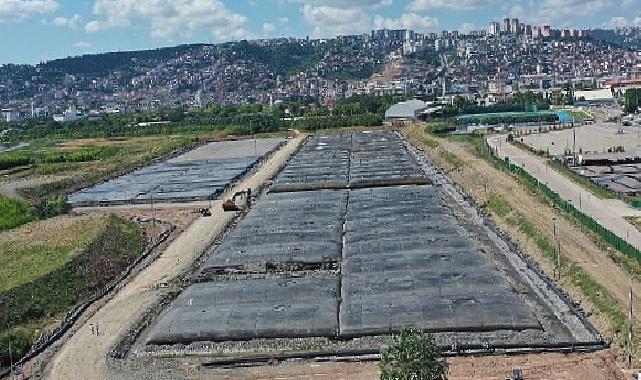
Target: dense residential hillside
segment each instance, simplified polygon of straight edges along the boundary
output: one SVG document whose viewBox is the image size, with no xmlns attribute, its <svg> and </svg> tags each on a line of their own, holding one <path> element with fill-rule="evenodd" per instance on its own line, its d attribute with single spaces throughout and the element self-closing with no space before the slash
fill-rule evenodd
<svg viewBox="0 0 641 380">
<path fill-rule="evenodd" d="M 522 31 L 494 33 L 474 31 L 464 34 L 457 31 L 423 34 L 407 30 L 380 30 L 361 35 L 340 36 L 330 39 L 287 38 L 231 42 L 219 44 L 196 44 L 142 51 L 114 52 L 58 59 L 34 65 L 0 65 L 0 108 L 4 109 L 1 121 L 13 121 L 30 117 L 50 119 L 56 113 L 62 121 L 74 120 L 80 116 L 103 120 L 106 115 L 163 109 L 197 109 L 213 105 L 261 104 L 274 106 L 285 102 L 312 101 L 331 108 L 337 101 L 355 96 L 366 95 L 418 96 L 431 99 L 445 94 L 473 97 L 480 103 L 493 102 L 491 94 L 508 94 L 520 91 L 563 89 L 572 81 L 572 87 L 582 90 L 602 87 L 605 81 L 612 78 L 631 79 L 640 77 L 639 64 L 641 57 L 633 48 L 639 45 L 639 28 L 608 30 L 559 30 L 523 25 Z"/>
<path fill-rule="evenodd" d="M 201 102 L 223 104 L 251 103 L 255 102 L 266 103 L 271 99 L 284 97 L 284 92 L 278 90 L 282 83 L 315 77 L 319 82 L 326 79 L 356 80 L 369 78 L 384 61 L 387 54 L 400 47 L 401 40 L 379 44 L 366 43 L 358 39 L 309 40 L 281 39 L 265 41 L 244 41 L 219 44 L 195 44 L 144 51 L 114 52 L 57 59 L 35 65 L 5 65 L 0 68 L 0 106 L 13 106 L 23 100 L 20 110 L 29 111 L 31 99 L 37 108 L 48 107 L 44 113 L 62 112 L 70 105 L 85 109 L 99 108 L 138 109 L 150 109 L 159 104 L 164 106 L 187 105 Z M 298 92 L 287 90 L 287 96 L 298 99 L 306 88 Z M 195 94 L 201 94 L 198 100 Z"/>
</svg>

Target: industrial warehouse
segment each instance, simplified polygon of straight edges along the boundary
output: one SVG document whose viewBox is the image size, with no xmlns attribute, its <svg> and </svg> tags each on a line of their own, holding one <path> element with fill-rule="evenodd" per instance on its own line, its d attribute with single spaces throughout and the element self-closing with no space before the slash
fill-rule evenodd
<svg viewBox="0 0 641 380">
<path fill-rule="evenodd" d="M 277 357 L 285 351 L 294 357 L 307 357 L 330 352 L 335 355 L 376 353 L 382 343 L 403 326 L 416 326 L 435 333 L 441 343 L 457 352 L 477 352 L 580 349 L 595 350 L 607 345 L 580 310 L 533 264 L 501 236 L 432 164 L 395 132 L 368 132 L 311 137 L 246 213 L 200 261 L 183 282 L 182 290 L 169 297 L 132 331 L 136 339 L 118 353 L 139 363 L 163 358 L 170 364 L 179 356 L 211 365 L 258 361 L 260 356 Z"/>
</svg>

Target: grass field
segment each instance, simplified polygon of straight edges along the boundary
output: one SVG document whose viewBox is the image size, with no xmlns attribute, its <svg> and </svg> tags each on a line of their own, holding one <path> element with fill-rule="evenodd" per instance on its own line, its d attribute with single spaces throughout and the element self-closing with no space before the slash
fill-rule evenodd
<svg viewBox="0 0 641 380">
<path fill-rule="evenodd" d="M 15 230 L 0 233 L 0 277 L 0 362 L 6 366 L 8 359 L 8 340 L 12 341 L 14 359 L 25 353 L 36 338 L 52 327 L 77 303 L 102 288 L 141 253 L 145 244 L 140 230 L 134 223 L 112 216 L 85 216 L 79 217 L 61 216 L 44 221 L 31 223 Z"/>
</svg>

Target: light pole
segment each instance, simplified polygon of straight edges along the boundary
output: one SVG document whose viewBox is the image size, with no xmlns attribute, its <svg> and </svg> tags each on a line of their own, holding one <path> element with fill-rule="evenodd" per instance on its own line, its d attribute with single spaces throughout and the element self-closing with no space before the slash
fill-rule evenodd
<svg viewBox="0 0 641 380">
<path fill-rule="evenodd" d="M 580 191 L 579 193 L 579 207 L 581 211 L 582 208 L 582 195 Z"/>
<path fill-rule="evenodd" d="M 556 255 L 556 262 L 557 260 L 556 271 L 557 279 L 560 279 L 560 242 L 557 242 L 556 226 L 556 222 L 557 218 L 553 216 L 553 242 L 554 248 Z"/>
<path fill-rule="evenodd" d="M 633 342 L 632 340 L 633 336 L 633 290 L 632 285 L 633 287 L 633 280 L 631 275 L 630 277 L 629 300 L 629 305 L 628 328 L 628 353 L 627 357 L 628 365 L 628 369 L 632 369 Z"/>
<path fill-rule="evenodd" d="M 572 120 L 573 140 L 573 165 L 577 165 L 576 145 L 576 136 L 575 119 L 574 110 L 572 109 Z"/>
<path fill-rule="evenodd" d="M 10 374 L 13 375 L 13 371 L 14 367 L 12 354 L 11 337 L 11 329 L 9 320 L 10 320 L 10 316 L 9 315 L 9 319 L 7 322 L 8 336 L 8 350 L 10 362 Z"/>
</svg>

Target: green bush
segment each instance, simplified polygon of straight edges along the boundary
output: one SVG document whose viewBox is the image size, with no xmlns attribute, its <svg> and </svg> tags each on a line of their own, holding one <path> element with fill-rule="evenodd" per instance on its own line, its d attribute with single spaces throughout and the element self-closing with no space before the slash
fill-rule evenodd
<svg viewBox="0 0 641 380">
<path fill-rule="evenodd" d="M 11 229 L 29 222 L 33 219 L 31 207 L 28 203 L 10 198 L 0 196 L 0 231 Z"/>
<path fill-rule="evenodd" d="M 46 219 L 61 215 L 68 213 L 71 209 L 71 207 L 67 201 L 67 196 L 58 195 L 44 198 L 37 203 L 34 207 L 34 211 L 33 212 L 36 218 L 41 219 Z"/>
<path fill-rule="evenodd" d="M 435 339 L 432 335 L 417 328 L 403 328 L 399 333 L 393 336 L 389 346 L 384 349 L 381 354 L 381 360 L 379 364 L 381 371 L 380 380 L 439 380 L 444 379 L 448 369 L 447 363 L 441 359 L 441 351 Z"/>
</svg>

